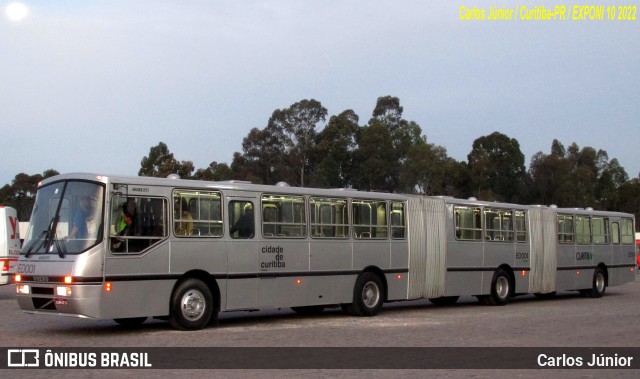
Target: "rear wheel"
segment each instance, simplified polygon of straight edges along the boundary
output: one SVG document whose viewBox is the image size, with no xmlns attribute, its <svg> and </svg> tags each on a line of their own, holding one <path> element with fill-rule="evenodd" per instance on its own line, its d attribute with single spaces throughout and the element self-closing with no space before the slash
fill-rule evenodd
<svg viewBox="0 0 640 379">
<path fill-rule="evenodd" d="M 511 278 L 507 271 L 503 269 L 498 269 L 494 274 L 492 279 L 491 290 L 491 294 L 486 296 L 482 297 L 483 302 L 489 305 L 505 305 L 508 301 L 512 294 L 512 283 Z"/>
<path fill-rule="evenodd" d="M 353 303 L 349 304 L 344 304 L 342 307 L 345 312 L 357 316 L 373 316 L 379 313 L 383 305 L 384 299 L 384 289 L 382 281 L 377 274 L 369 272 L 364 272 L 358 277 L 354 288 Z"/>
<path fill-rule="evenodd" d="M 211 319 L 214 307 L 212 294 L 207 285 L 198 279 L 190 278 L 180 283 L 175 289 L 171 297 L 169 321 L 174 328 L 181 330 L 192 330 L 201 329 L 207 326 Z"/>
<path fill-rule="evenodd" d="M 593 298 L 599 298 L 603 296 L 606 290 L 607 280 L 605 271 L 599 267 L 595 270 L 592 282 L 592 288 L 590 289 L 581 291 L 582 294 Z"/>
</svg>

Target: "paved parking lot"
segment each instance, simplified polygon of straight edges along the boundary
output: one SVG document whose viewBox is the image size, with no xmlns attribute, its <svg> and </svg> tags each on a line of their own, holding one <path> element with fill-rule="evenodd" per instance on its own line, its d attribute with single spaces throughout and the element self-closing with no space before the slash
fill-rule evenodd
<svg viewBox="0 0 640 379">
<path fill-rule="evenodd" d="M 624 286 L 607 288 L 607 294 L 601 299 L 584 298 L 573 292 L 560 293 L 553 299 L 545 300 L 529 296 L 518 297 L 504 307 L 481 306 L 473 297 L 463 298 L 454 306 L 437 307 L 425 300 L 387 304 L 380 315 L 370 318 L 359 318 L 344 315 L 339 309 L 330 309 L 317 316 L 300 316 L 287 309 L 228 313 L 222 314 L 219 327 L 193 332 L 174 331 L 165 321 L 151 320 L 137 328 L 124 328 L 109 320 L 90 320 L 65 317 L 23 314 L 18 308 L 13 295 L 13 285 L 0 288 L 0 329 L 2 346 L 9 348 L 22 347 L 50 348 L 75 347 L 255 347 L 381 347 L 604 347 L 618 348 L 640 347 L 640 277 Z M 535 377 L 541 375 L 532 370 L 434 370 L 430 375 L 488 377 Z M 329 370 L 275 370 L 279 376 L 344 377 L 362 377 L 363 370 Z M 274 371 L 240 369 L 227 371 L 211 370 L 197 372 L 216 377 L 255 377 L 274 376 Z M 564 370 L 564 376 L 591 377 L 613 376 L 627 377 L 634 371 L 614 370 Z M 134 370 L 91 370 L 92 377 L 138 377 L 142 372 Z M 367 376 L 378 377 L 398 376 L 397 370 L 366 370 Z M 47 370 L 47 377 L 79 375 L 81 370 Z M 425 372 L 418 370 L 404 370 L 402 376 L 423 377 Z M 11 370 L 18 376 L 33 376 L 34 370 Z M 174 370 L 152 370 L 163 376 Z M 460 356 L 461 366 L 464 366 L 464 357 Z"/>
</svg>

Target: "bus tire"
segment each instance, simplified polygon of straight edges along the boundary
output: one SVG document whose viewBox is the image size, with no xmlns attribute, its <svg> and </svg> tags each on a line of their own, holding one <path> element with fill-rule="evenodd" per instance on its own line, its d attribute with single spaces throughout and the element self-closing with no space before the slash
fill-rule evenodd
<svg viewBox="0 0 640 379">
<path fill-rule="evenodd" d="M 595 270 L 592 282 L 592 288 L 585 291 L 586 295 L 592 298 L 598 298 L 602 297 L 605 293 L 606 289 L 607 281 L 605 270 L 598 266 Z"/>
<path fill-rule="evenodd" d="M 207 326 L 211 319 L 214 308 L 213 298 L 211 292 L 206 284 L 198 279 L 191 278 L 182 282 L 175 288 L 171 297 L 169 321 L 172 327 L 181 330 L 194 330 L 201 329 Z"/>
<path fill-rule="evenodd" d="M 370 272 L 364 272 L 358 276 L 354 289 L 353 298 L 353 303 L 349 304 L 343 305 L 343 310 L 350 314 L 357 316 L 363 316 L 368 317 L 373 316 L 379 313 L 384 303 L 384 287 L 381 280 L 378 275 Z"/>
<path fill-rule="evenodd" d="M 144 323 L 147 319 L 147 317 L 134 317 L 132 318 L 120 318 L 114 319 L 115 322 L 122 326 L 129 327 L 133 327 L 138 326 Z"/>
<path fill-rule="evenodd" d="M 490 295 L 483 297 L 483 302 L 488 305 L 497 305 L 501 306 L 507 303 L 512 294 L 512 283 L 511 278 L 507 271 L 500 268 L 494 273 L 491 284 L 491 291 Z"/>
<path fill-rule="evenodd" d="M 446 306 L 455 304 L 458 300 L 460 296 L 442 296 L 444 297 L 433 298 L 429 298 L 430 302 L 437 306 Z"/>
</svg>

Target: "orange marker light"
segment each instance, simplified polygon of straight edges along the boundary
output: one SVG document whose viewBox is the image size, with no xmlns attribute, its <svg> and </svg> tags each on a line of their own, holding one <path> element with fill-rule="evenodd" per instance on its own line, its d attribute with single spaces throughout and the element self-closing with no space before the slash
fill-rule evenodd
<svg viewBox="0 0 640 379">
<path fill-rule="evenodd" d="M 105 292 L 111 292 L 112 288 L 112 283 L 108 282 L 107 282 L 104 284 L 104 288 Z"/>
<path fill-rule="evenodd" d="M 72 281 L 72 276 L 65 276 L 64 279 L 64 283 L 68 284 L 72 283 L 73 279 Z"/>
<path fill-rule="evenodd" d="M 21 282 L 22 278 L 20 274 L 15 274 L 14 279 L 15 282 Z"/>
<path fill-rule="evenodd" d="M 402 274 L 397 274 L 396 277 L 398 279 L 402 279 L 402 277 L 403 279 Z"/>
<path fill-rule="evenodd" d="M 299 285 L 300 284 L 302 284 L 302 280 L 301 279 L 297 279 L 296 278 L 295 283 Z"/>
</svg>

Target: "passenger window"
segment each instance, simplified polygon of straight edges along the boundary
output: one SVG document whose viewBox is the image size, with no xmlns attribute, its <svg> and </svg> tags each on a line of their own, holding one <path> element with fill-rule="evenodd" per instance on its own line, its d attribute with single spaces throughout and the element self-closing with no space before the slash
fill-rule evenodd
<svg viewBox="0 0 640 379">
<path fill-rule="evenodd" d="M 480 207 L 455 206 L 454 209 L 454 217 L 456 236 L 457 240 L 474 240 L 478 241 L 482 240 L 482 228 L 480 212 Z"/>
<path fill-rule="evenodd" d="M 216 192 L 178 190 L 173 193 L 174 209 L 175 235 L 179 237 L 219 237 L 223 235 L 222 219 L 221 194 Z"/>
<path fill-rule="evenodd" d="M 522 211 L 515 211 L 515 224 L 516 242 L 527 242 L 526 217 L 526 212 Z"/>
<path fill-rule="evenodd" d="M 578 215 L 576 218 L 576 242 L 579 244 L 591 244 L 591 220 L 589 216 L 582 216 Z"/>
<path fill-rule="evenodd" d="M 618 222 L 614 222 L 611 224 L 612 228 L 612 240 L 613 244 L 617 245 L 620 244 L 620 229 L 619 224 Z"/>
<path fill-rule="evenodd" d="M 633 220 L 631 219 L 622 219 L 621 222 L 621 240 L 622 244 L 634 244 L 634 241 L 635 237 L 634 238 Z"/>
<path fill-rule="evenodd" d="M 386 202 L 382 201 L 352 200 L 352 213 L 354 229 L 353 230 L 354 238 L 363 239 L 387 239 L 387 219 Z"/>
<path fill-rule="evenodd" d="M 557 214 L 558 242 L 561 244 L 574 244 L 574 219 L 573 215 Z"/>
<path fill-rule="evenodd" d="M 167 200 L 160 198 L 128 197 L 117 195 L 111 199 L 110 243 L 111 251 L 115 253 L 138 253 L 163 240 L 167 235 Z"/>
<path fill-rule="evenodd" d="M 512 211 L 510 210 L 484 209 L 485 219 L 485 224 L 486 232 L 485 239 L 488 241 L 494 241 L 513 242 L 513 224 Z"/>
<path fill-rule="evenodd" d="M 592 240 L 594 244 L 609 244 L 609 218 L 597 217 L 594 216 L 592 219 Z"/>
<path fill-rule="evenodd" d="M 315 198 L 313 196 L 310 201 L 311 233 L 312 238 L 348 238 L 349 234 L 348 204 L 346 199 Z"/>
<path fill-rule="evenodd" d="M 229 201 L 229 223 L 231 237 L 235 239 L 252 239 L 255 235 L 255 230 L 254 207 L 252 202 L 248 201 Z"/>
<path fill-rule="evenodd" d="M 390 217 L 391 224 L 391 234 L 393 239 L 405 239 L 406 233 L 404 203 L 400 202 L 391 202 L 391 219 Z"/>
<path fill-rule="evenodd" d="M 262 228 L 263 236 L 267 238 L 302 238 L 306 237 L 305 199 L 299 196 L 277 195 L 264 195 L 262 198 Z"/>
</svg>

